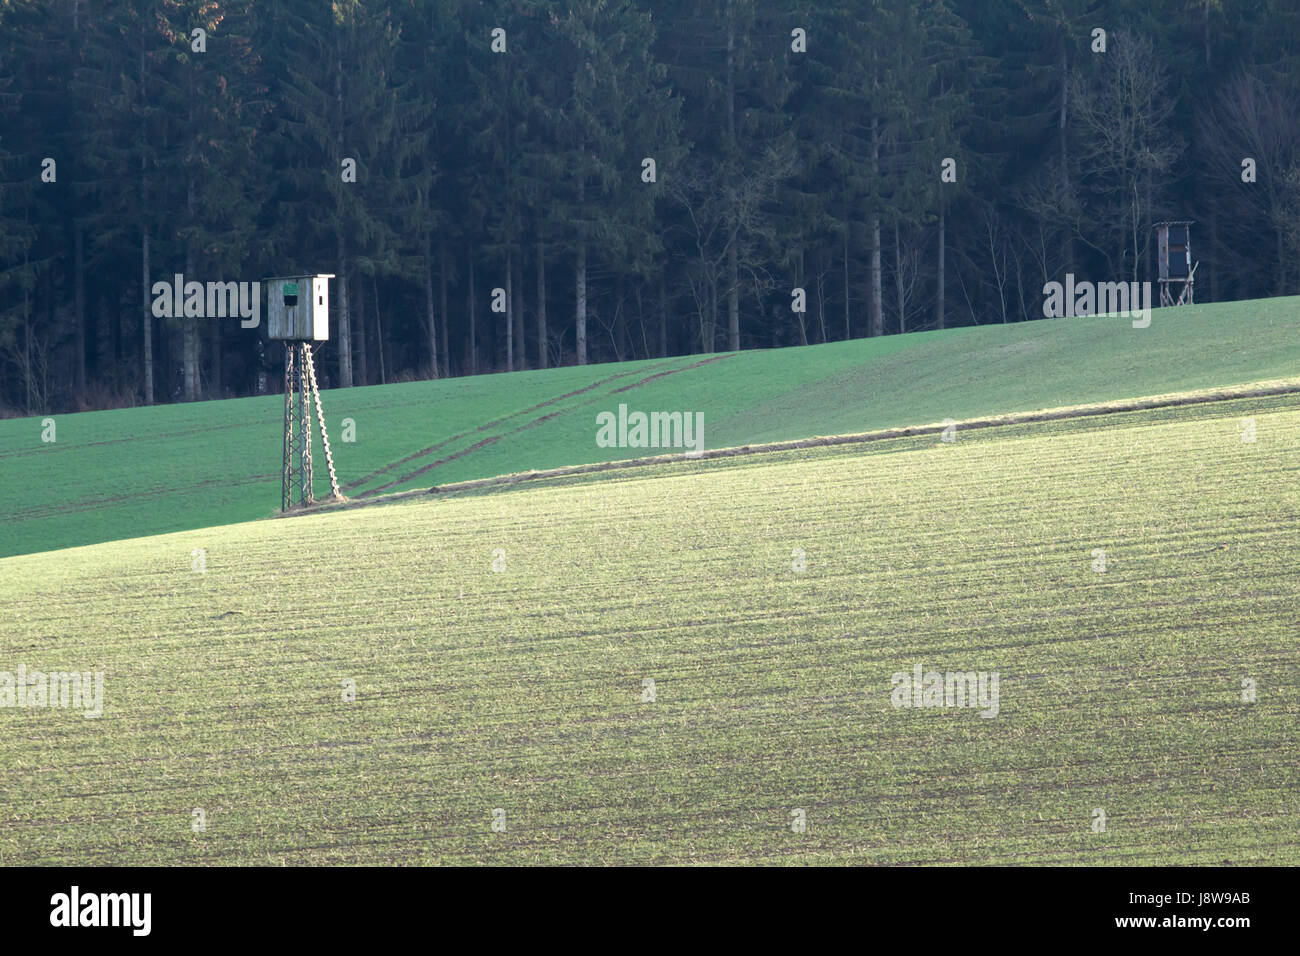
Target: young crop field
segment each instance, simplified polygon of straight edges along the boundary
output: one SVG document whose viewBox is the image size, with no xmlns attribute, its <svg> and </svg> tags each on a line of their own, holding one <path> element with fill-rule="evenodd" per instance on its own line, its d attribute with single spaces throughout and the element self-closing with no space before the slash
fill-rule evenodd
<svg viewBox="0 0 1300 956">
<path fill-rule="evenodd" d="M 753 351 L 325 391 L 324 406 L 344 494 L 360 497 L 527 470 L 639 457 L 650 449 L 598 446 L 595 416 L 626 404 L 632 410 L 701 414 L 705 448 L 847 433 L 1296 377 L 1300 362 L 1300 299 L 1282 298 L 1155 311 L 1150 328 L 1134 329 L 1125 318 L 1060 319 L 885 337 L 771 351 Z M 51 442 L 41 417 L 0 421 L 0 556 L 257 519 L 276 512 L 280 499 L 282 397 L 275 396 L 54 416 Z M 322 462 L 317 471 L 318 495 L 327 490 Z"/>
<path fill-rule="evenodd" d="M 70 708 L 0 708 L 0 864 L 584 863 L 1300 864 L 1300 396 L 1266 398 L 644 468 L 197 530 L 0 560 L 0 659 L 29 671 L 103 671 L 102 716 L 88 718 Z M 972 390 L 949 412 L 942 401 L 953 375 L 932 366 L 934 392 L 922 420 L 1097 398 L 1080 380 L 1016 384 L 1012 395 Z M 975 672 L 990 677 L 978 707 L 899 701 L 899 680 L 915 673 Z M 1135 349 L 1112 382 L 1141 394 L 1205 383 L 1200 371 L 1153 368 Z M 187 415 L 198 429 L 206 408 L 150 409 L 134 435 L 125 425 L 116 456 L 142 459 L 164 441 L 164 414 Z M 205 467 L 156 479 L 172 493 L 200 500 Z M 753 438 L 784 436 L 780 415 L 753 416 Z M 1033 323 L 1015 328 L 1020 348 L 1050 348 Z M 277 465 L 272 413 L 257 460 Z M 455 429 L 418 404 L 393 413 Z M 516 376 L 521 407 L 546 392 L 526 393 L 542 376 Z M 245 428 L 242 412 L 224 411 L 231 435 Z M 371 430 L 396 458 L 402 442 Z M 1195 356 L 1235 362 L 1244 350 Z M 1261 360 L 1242 376 L 1275 375 Z M 53 488 L 29 491 L 53 509 Z M 885 420 L 863 406 L 862 427 Z"/>
</svg>

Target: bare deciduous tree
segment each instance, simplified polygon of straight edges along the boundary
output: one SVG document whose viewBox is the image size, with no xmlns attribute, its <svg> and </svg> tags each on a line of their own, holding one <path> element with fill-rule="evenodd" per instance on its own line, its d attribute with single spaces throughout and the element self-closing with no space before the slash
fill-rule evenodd
<svg viewBox="0 0 1300 956">
<path fill-rule="evenodd" d="M 1254 271 L 1261 257 L 1254 252 L 1265 229 L 1271 233 L 1275 246 L 1273 285 L 1275 294 L 1286 294 L 1288 275 L 1287 264 L 1300 247 L 1295 236 L 1297 211 L 1300 207 L 1300 186 L 1295 177 L 1300 164 L 1300 127 L 1295 120 L 1298 106 L 1279 85 L 1269 84 L 1252 72 L 1239 72 L 1219 90 L 1198 120 L 1197 136 L 1207 172 L 1219 188 L 1207 190 L 1207 202 L 1219 212 L 1222 251 L 1241 271 Z M 1243 161 L 1253 161 L 1254 182 L 1242 181 Z"/>
<path fill-rule="evenodd" d="M 1088 225 L 1079 236 L 1106 258 L 1112 276 L 1126 275 L 1137 282 L 1142 257 L 1148 244 L 1152 210 L 1168 185 L 1164 178 L 1182 153 L 1183 143 L 1169 126 L 1176 104 L 1163 61 L 1156 55 L 1150 38 L 1118 30 L 1093 75 L 1076 74 L 1072 92 L 1077 143 L 1071 160 L 1077 164 L 1081 198 L 1089 214 Z"/>
</svg>

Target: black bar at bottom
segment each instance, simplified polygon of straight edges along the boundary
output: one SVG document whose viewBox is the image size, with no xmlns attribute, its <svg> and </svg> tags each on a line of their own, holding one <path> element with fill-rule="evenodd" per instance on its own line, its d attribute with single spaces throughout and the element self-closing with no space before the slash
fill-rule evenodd
<svg viewBox="0 0 1300 956">
<path fill-rule="evenodd" d="M 31 938 L 57 943 L 60 935 L 90 945 L 111 939 L 120 944 L 241 942 L 372 946 L 424 929 L 458 927 L 483 942 L 512 933 L 549 935 L 562 927 L 565 939 L 603 938 L 607 944 L 637 946 L 636 940 L 658 939 L 665 946 L 689 925 L 740 936 L 815 927 L 818 935 L 835 930 L 865 943 L 896 939 L 921 951 L 1017 938 L 1020 932 L 1051 932 L 1056 942 L 1136 940 L 1181 946 L 1194 939 L 1225 947 L 1286 933 L 1295 871 L 1278 868 L 1226 869 L 1160 868 L 1015 868 L 765 869 L 557 870 L 542 873 L 516 869 L 459 870 L 354 868 L 278 869 L 224 868 L 0 869 L 0 925 L 7 945 Z M 608 928 L 623 925 L 629 935 L 609 937 Z"/>
</svg>

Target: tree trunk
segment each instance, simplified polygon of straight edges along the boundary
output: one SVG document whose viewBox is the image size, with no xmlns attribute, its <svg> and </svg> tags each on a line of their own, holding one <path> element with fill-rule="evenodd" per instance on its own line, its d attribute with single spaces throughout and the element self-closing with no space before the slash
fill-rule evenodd
<svg viewBox="0 0 1300 956">
<path fill-rule="evenodd" d="M 223 337 L 223 324 L 218 321 L 209 323 L 211 330 L 209 347 L 210 353 L 210 367 L 209 396 L 217 398 L 224 398 L 223 385 L 223 357 L 222 353 Z"/>
<path fill-rule="evenodd" d="M 648 359 L 656 355 L 656 349 L 651 346 L 648 336 L 645 318 L 645 282 L 639 280 L 636 285 L 636 295 L 638 320 L 642 341 L 642 357 Z"/>
<path fill-rule="evenodd" d="M 668 353 L 667 338 L 666 291 L 666 282 L 662 271 L 659 278 L 658 331 L 658 354 L 660 358 L 666 358 Z"/>
<path fill-rule="evenodd" d="M 1063 203 L 1070 203 L 1071 191 L 1068 158 L 1068 92 L 1070 75 L 1067 44 L 1063 36 L 1061 41 L 1059 65 L 1061 80 L 1058 120 L 1058 146 L 1060 154 L 1060 174 Z M 1074 273 L 1074 244 L 1073 237 L 1068 228 L 1064 237 L 1067 273 Z"/>
<path fill-rule="evenodd" d="M 368 361 L 368 325 L 366 319 L 366 300 L 364 292 L 364 276 L 358 272 L 355 317 L 355 327 L 354 331 L 356 367 L 356 384 L 363 386 L 371 384 Z"/>
<path fill-rule="evenodd" d="M 198 401 L 201 397 L 200 372 L 199 368 L 200 356 L 198 318 L 186 315 L 181 318 L 184 385 L 184 398 L 186 402 Z M 193 72 L 189 72 L 187 93 L 188 115 L 186 128 L 189 134 L 186 152 L 186 225 L 192 228 L 195 221 L 195 186 L 193 177 L 194 115 L 194 91 Z M 187 236 L 185 243 L 185 271 L 188 281 L 192 281 L 195 271 L 194 240 Z"/>
<path fill-rule="evenodd" d="M 443 373 L 447 376 L 451 376 L 451 366 L 449 352 L 449 330 L 448 291 L 447 268 L 448 261 L 446 240 L 440 240 L 440 262 L 439 273 L 441 314 L 442 318 L 441 329 L 442 364 Z"/>
<path fill-rule="evenodd" d="M 587 257 L 586 242 L 580 241 L 577 248 L 576 269 L 576 335 L 577 365 L 587 365 Z"/>
<path fill-rule="evenodd" d="M 350 387 L 354 385 L 349 285 L 350 260 L 343 223 L 336 219 L 336 230 L 340 307 L 338 326 L 339 372 L 341 387 Z M 344 155 L 345 120 L 346 114 L 343 91 L 343 27 L 338 25 L 335 31 L 336 44 L 334 81 L 336 130 L 336 153 L 334 157 L 334 168 L 336 172 Z M 365 378 L 364 327 L 361 323 L 359 313 L 359 355 L 363 385 Z M 358 304 L 363 307 L 364 298 L 364 293 L 358 297 Z"/>
<path fill-rule="evenodd" d="M 152 331 L 151 286 L 149 281 L 151 265 L 150 237 L 147 229 L 142 232 L 142 308 L 144 399 L 146 405 L 154 405 L 154 369 Z"/>
<path fill-rule="evenodd" d="M 624 274 L 620 271 L 616 279 L 614 327 L 614 337 L 616 357 L 616 361 L 626 361 L 628 340 L 624 290 Z"/>
<path fill-rule="evenodd" d="M 808 316 L 806 309 L 808 296 L 807 289 L 805 263 L 805 252 L 802 248 L 799 254 L 796 279 L 796 286 L 804 290 L 805 302 L 805 311 L 797 316 L 799 326 L 800 338 L 800 345 L 809 345 L 807 330 Z"/>
<path fill-rule="evenodd" d="M 708 328 L 708 336 L 703 348 L 703 352 L 712 352 L 716 347 L 716 331 L 718 324 L 718 283 L 716 277 L 710 284 L 710 312 Z"/>
<path fill-rule="evenodd" d="M 733 207 L 730 215 L 731 219 L 727 263 L 728 303 L 728 348 L 731 352 L 740 350 L 739 308 L 738 244 L 739 228 L 738 190 L 733 188 Z M 733 13 L 733 0 L 727 0 L 726 9 L 727 28 L 726 65 L 728 159 L 733 165 L 733 176 L 737 149 L 735 122 L 735 25 Z"/>
<path fill-rule="evenodd" d="M 507 250 L 506 259 L 505 311 L 506 339 L 506 371 L 514 371 L 514 332 L 512 282 L 513 276 L 513 263 L 511 250 Z"/>
<path fill-rule="evenodd" d="M 150 271 L 150 238 L 146 219 L 142 224 L 142 264 L 144 397 L 145 405 L 155 404 Z M 147 149 L 148 142 L 146 113 L 141 111 L 141 149 L 140 160 L 141 182 L 141 214 L 143 219 L 148 208 Z M 139 90 L 141 105 L 145 105 L 147 94 L 146 52 L 147 36 L 143 33 L 139 57 Z"/>
<path fill-rule="evenodd" d="M 871 258 L 871 337 L 883 335 L 883 314 L 881 236 L 880 218 L 879 214 L 874 214 L 871 218 L 872 243 Z"/>
<path fill-rule="evenodd" d="M 372 273 L 372 287 L 374 298 L 375 313 L 376 345 L 379 373 L 379 384 L 386 384 L 386 373 L 384 349 L 384 342 L 379 294 L 377 283 L 377 273 Z"/>
<path fill-rule="evenodd" d="M 74 298 L 75 310 L 74 323 L 75 329 L 74 344 L 75 350 L 73 370 L 74 374 L 74 388 L 78 397 L 82 396 L 86 387 L 86 307 L 84 273 L 84 231 L 79 223 L 74 226 Z"/>
<path fill-rule="evenodd" d="M 938 251 L 935 320 L 937 329 L 945 329 L 945 285 L 946 281 L 945 256 L 945 210 L 941 208 L 939 213 L 938 232 Z"/>
<path fill-rule="evenodd" d="M 513 316 L 515 327 L 514 331 L 516 343 L 516 367 L 519 371 L 528 369 L 526 355 L 526 334 L 524 318 L 524 301 L 523 297 L 524 271 L 524 258 L 522 245 L 519 254 L 515 259 L 515 274 L 513 286 L 514 294 Z"/>
<path fill-rule="evenodd" d="M 849 236 L 850 228 L 846 220 L 845 229 L 843 255 L 844 277 L 844 306 L 845 340 L 851 339 L 850 300 L 849 255 Z"/>
<path fill-rule="evenodd" d="M 906 333 L 906 322 L 901 253 L 900 228 L 899 223 L 895 220 L 894 227 L 895 279 L 895 288 L 899 321 L 899 333 Z"/>
<path fill-rule="evenodd" d="M 100 299 L 101 314 L 100 325 L 108 329 L 108 342 L 104 349 L 111 357 L 111 364 L 115 372 L 122 358 L 122 323 L 120 294 L 115 289 L 112 302 L 107 297 Z M 101 351 L 101 362 L 103 356 Z"/>
<path fill-rule="evenodd" d="M 337 232 L 337 241 L 339 305 L 337 324 L 339 383 L 340 387 L 353 387 L 353 375 L 348 269 L 349 259 L 345 235 L 341 229 Z"/>
<path fill-rule="evenodd" d="M 425 257 L 426 329 L 429 348 L 430 367 L 431 377 L 435 379 L 439 377 L 439 360 L 438 355 L 439 349 L 436 316 L 434 305 L 432 247 L 430 236 L 426 232 L 424 246 Z"/>
<path fill-rule="evenodd" d="M 817 286 L 818 315 L 820 335 L 820 340 L 824 345 L 828 340 L 826 321 L 825 306 L 824 283 L 821 278 L 825 272 L 821 269 L 822 263 L 822 255 L 820 252 L 818 256 L 819 275 Z"/>
<path fill-rule="evenodd" d="M 198 401 L 201 397 L 198 367 L 199 353 L 199 337 L 197 319 L 192 317 L 183 317 L 182 322 L 182 359 L 184 391 L 184 400 L 188 402 Z"/>
<path fill-rule="evenodd" d="M 159 320 L 158 332 L 158 343 L 157 354 L 163 363 L 162 378 L 157 390 L 162 392 L 163 401 L 167 401 L 176 395 L 175 370 L 177 363 L 177 356 L 174 346 L 173 330 L 168 322 Z"/>
<path fill-rule="evenodd" d="M 1215 261 L 1219 260 L 1218 215 L 1217 207 L 1212 207 L 1210 218 L 1210 238 L 1209 247 L 1212 252 L 1212 256 Z M 1209 289 L 1210 293 L 1209 300 L 1213 302 L 1219 301 L 1218 292 L 1218 269 L 1212 264 L 1209 270 Z"/>
<path fill-rule="evenodd" d="M 546 312 L 545 255 L 544 243 L 539 239 L 537 246 L 537 324 L 538 346 L 538 368 L 543 369 L 548 368 L 548 338 Z"/>
<path fill-rule="evenodd" d="M 736 244 L 737 234 L 734 229 L 728 255 L 728 347 L 730 351 L 740 351 L 739 300 L 738 253 Z"/>
<path fill-rule="evenodd" d="M 1282 226 L 1279 224 L 1275 226 L 1276 242 L 1277 283 L 1275 295 L 1284 297 L 1287 293 L 1287 280 L 1285 238 Z"/>
<path fill-rule="evenodd" d="M 876 210 L 871 217 L 871 271 L 870 336 L 877 337 L 883 334 L 883 304 L 880 213 Z M 872 157 L 872 169 L 873 177 L 879 177 L 880 138 L 877 118 L 873 117 L 871 123 Z"/>
<path fill-rule="evenodd" d="M 469 251 L 468 285 L 469 329 L 469 337 L 468 341 L 470 374 L 477 374 L 478 370 L 476 335 L 476 321 L 475 280 L 473 251 L 472 246 Z"/>
<path fill-rule="evenodd" d="M 183 396 L 186 403 L 200 400 L 199 365 L 199 331 L 196 317 L 182 316 L 180 319 L 182 331 Z M 187 277 L 194 275 L 194 256 L 190 241 L 186 241 L 185 272 Z"/>
<path fill-rule="evenodd" d="M 23 371 L 25 390 L 24 412 L 28 416 L 33 415 L 34 407 L 32 320 L 30 313 L 29 291 L 27 286 L 24 282 L 23 289 L 24 352 Z M 27 254 L 24 253 L 24 273 L 27 274 L 29 269 Z"/>
</svg>

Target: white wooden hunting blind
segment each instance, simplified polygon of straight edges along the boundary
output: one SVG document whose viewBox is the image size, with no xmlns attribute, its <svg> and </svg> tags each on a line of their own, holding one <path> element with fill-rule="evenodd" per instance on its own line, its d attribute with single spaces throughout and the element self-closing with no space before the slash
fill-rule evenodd
<svg viewBox="0 0 1300 956">
<path fill-rule="evenodd" d="M 328 313 L 329 309 L 328 281 L 333 274 L 316 274 L 316 275 L 282 277 L 268 279 L 268 337 L 273 340 L 296 341 L 329 341 Z"/>
</svg>

